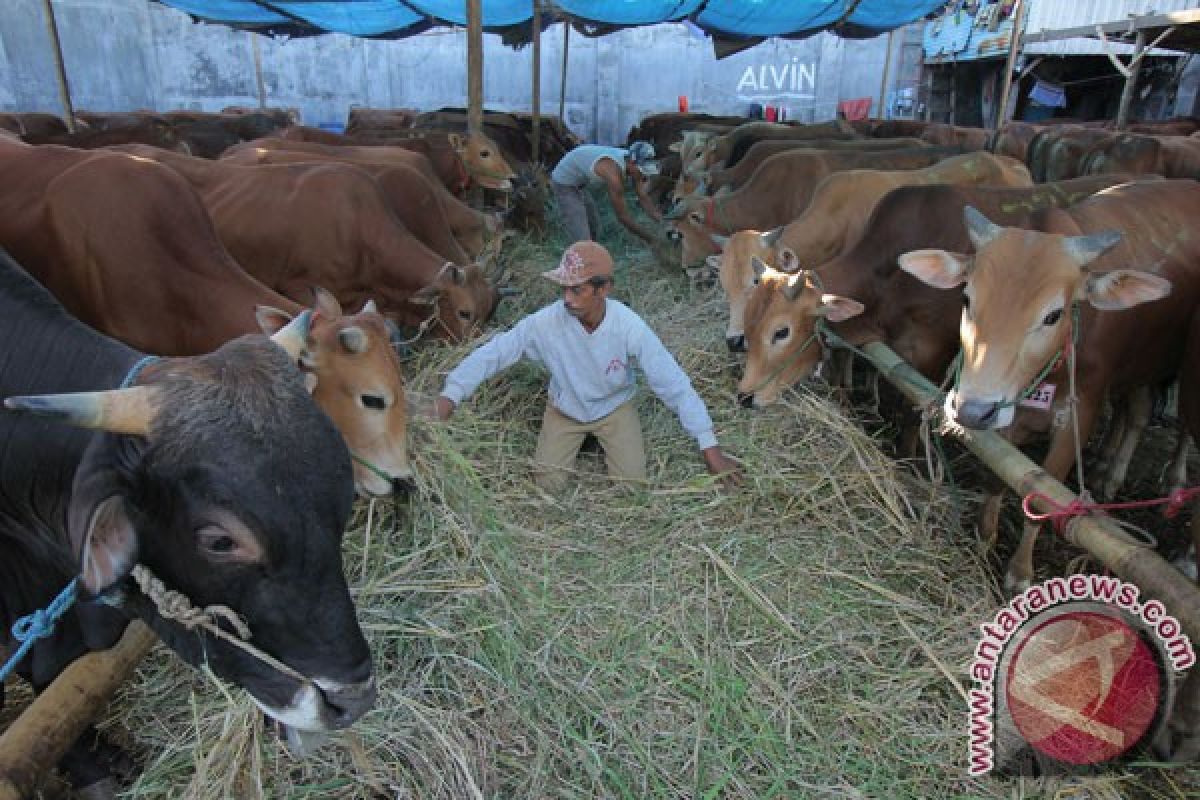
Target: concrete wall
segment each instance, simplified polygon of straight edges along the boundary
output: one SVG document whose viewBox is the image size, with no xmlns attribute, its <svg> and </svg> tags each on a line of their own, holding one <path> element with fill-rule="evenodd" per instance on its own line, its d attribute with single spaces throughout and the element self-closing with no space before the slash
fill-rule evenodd
<svg viewBox="0 0 1200 800">
<path fill-rule="evenodd" d="M 597 40 L 570 32 L 566 109 L 569 126 L 585 139 L 607 143 L 620 142 L 637 119 L 649 113 L 676 109 L 678 95 L 687 95 L 692 111 L 743 114 L 751 103 L 784 105 L 792 119 L 807 121 L 832 118 L 839 98 L 878 97 L 887 37 L 854 41 L 823 34 L 801 41 L 774 40 L 717 62 L 707 39 L 681 24 L 625 30 Z M 213 25 L 192 23 L 187 15 L 144 0 L 53 0 L 73 99 L 77 109 L 104 111 L 142 108 L 216 110 L 228 105 L 258 104 L 251 34 Z M 350 106 L 431 108 L 466 105 L 466 34 L 462 29 L 440 29 L 402 41 L 376 41 L 333 35 L 294 40 L 259 39 L 267 104 L 298 108 L 307 125 L 341 125 Z M 0 0 L 0 111 L 60 111 L 50 46 L 40 0 Z M 525 111 L 529 109 L 532 48 L 506 48 L 497 36 L 485 35 L 485 101 L 488 108 Z M 557 113 L 564 28 L 557 24 L 543 34 L 542 110 Z"/>
</svg>

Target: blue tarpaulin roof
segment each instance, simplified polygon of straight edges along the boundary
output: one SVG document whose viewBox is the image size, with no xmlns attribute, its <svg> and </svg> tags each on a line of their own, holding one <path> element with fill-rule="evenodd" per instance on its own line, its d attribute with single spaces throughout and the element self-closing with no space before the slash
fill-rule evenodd
<svg viewBox="0 0 1200 800">
<path fill-rule="evenodd" d="M 620 27 L 688 21 L 718 38 L 751 40 L 771 36 L 803 37 L 827 30 L 850 38 L 873 36 L 938 13 L 947 5 L 947 0 L 558 0 L 550 2 L 543 1 L 543 18 L 548 24 L 564 14 L 586 33 L 603 33 Z M 436 25 L 466 25 L 466 0 L 156 0 L 165 5 L 184 11 L 197 19 L 265 32 L 296 36 L 333 32 L 357 36 L 398 38 L 418 33 Z M 523 39 L 518 29 L 531 27 L 534 0 L 482 0 L 483 25 L 488 30 L 509 34 L 516 42 Z"/>
</svg>

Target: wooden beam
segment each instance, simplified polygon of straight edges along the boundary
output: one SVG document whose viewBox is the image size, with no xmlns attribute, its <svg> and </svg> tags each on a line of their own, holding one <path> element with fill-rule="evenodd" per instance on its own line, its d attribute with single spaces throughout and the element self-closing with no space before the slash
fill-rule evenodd
<svg viewBox="0 0 1200 800">
<path fill-rule="evenodd" d="M 481 0 L 467 0 L 468 42 L 468 133 L 477 134 L 483 132 L 483 49 Z"/>
<path fill-rule="evenodd" d="M 531 147 L 535 164 L 541 162 L 540 154 L 541 58 L 541 5 L 540 0 L 533 0 L 532 35 L 533 48 L 532 53 L 532 70 L 531 113 L 532 121 Z"/>
<path fill-rule="evenodd" d="M 888 32 L 887 47 L 880 85 L 879 96 L 876 112 L 877 119 L 885 119 L 884 107 L 886 96 L 886 90 L 892 56 L 895 29 Z"/>
<path fill-rule="evenodd" d="M 1010 31 L 1010 44 L 1003 77 L 1002 88 L 999 99 L 997 112 L 993 129 L 997 129 L 1008 120 L 1008 109 L 1010 96 L 1012 89 L 1012 77 L 1016 61 L 1022 46 L 1022 32 L 1028 5 L 1027 0 L 1017 0 L 1018 4 Z"/>
<path fill-rule="evenodd" d="M 570 35 L 570 23 L 568 19 L 563 16 L 562 20 L 564 28 L 563 35 L 563 47 L 561 68 L 560 91 L 559 117 L 565 121 L 565 101 L 567 90 L 567 71 L 569 47 Z"/>
<path fill-rule="evenodd" d="M 1145 50 L 1146 34 L 1145 30 L 1139 29 L 1136 34 L 1134 55 L 1129 65 L 1120 100 L 1115 126 L 1117 131 L 1124 130 L 1127 125 L 1131 105 L 1140 70 L 1143 54 Z"/>
<path fill-rule="evenodd" d="M 1109 37 L 1122 36 L 1127 37 L 1135 35 L 1138 30 L 1150 31 L 1167 27 L 1200 23 L 1200 10 L 1194 9 L 1130 17 L 1129 19 L 1105 24 L 1033 32 L 1024 36 L 1024 44 L 1042 43 L 1073 38 L 1097 38 L 1098 31 Z"/>
<path fill-rule="evenodd" d="M 255 73 L 256 85 L 258 97 L 258 106 L 261 110 L 266 108 L 266 94 L 265 85 L 262 72 L 262 65 L 260 48 L 258 34 L 248 31 L 247 34 L 251 37 L 251 42 Z"/>
<path fill-rule="evenodd" d="M 75 125 L 73 105 L 62 52 L 61 44 L 51 0 L 43 0 L 44 15 L 48 33 L 52 43 L 56 69 L 57 81 L 64 119 L 68 132 L 74 133 L 76 129 Z"/>
<path fill-rule="evenodd" d="M 141 621 L 133 621 L 114 648 L 85 654 L 68 666 L 0 736 L 0 800 L 21 800 L 32 795 L 36 782 L 54 767 L 69 747 L 97 717 L 119 687 L 132 673 L 138 663 L 158 639 Z"/>
</svg>

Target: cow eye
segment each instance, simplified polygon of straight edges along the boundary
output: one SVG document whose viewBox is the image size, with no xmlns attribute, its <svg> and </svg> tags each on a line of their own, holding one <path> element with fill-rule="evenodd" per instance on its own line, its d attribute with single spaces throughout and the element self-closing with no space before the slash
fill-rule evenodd
<svg viewBox="0 0 1200 800">
<path fill-rule="evenodd" d="M 217 527 L 208 527 L 197 532 L 197 539 L 200 546 L 208 554 L 220 557 L 227 557 L 237 552 L 239 546 L 236 540 L 225 531 Z"/>
<path fill-rule="evenodd" d="M 484 149 L 480 151 L 480 157 L 484 158 L 488 158 L 490 155 L 490 151 L 486 149 Z"/>
<path fill-rule="evenodd" d="M 384 398 L 377 395 L 364 394 L 360 397 L 363 407 L 374 410 L 381 411 L 386 410 L 386 402 Z"/>
<path fill-rule="evenodd" d="M 1062 309 L 1057 309 L 1048 313 L 1043 320 L 1043 324 L 1047 326 L 1055 325 L 1062 317 Z"/>
<path fill-rule="evenodd" d="M 471 311 L 467 310 L 460 310 L 456 313 L 460 319 L 466 321 L 470 321 L 473 315 Z"/>
<path fill-rule="evenodd" d="M 790 334 L 790 327 L 785 326 L 776 330 L 773 336 L 772 343 L 777 343 L 787 338 Z"/>
</svg>

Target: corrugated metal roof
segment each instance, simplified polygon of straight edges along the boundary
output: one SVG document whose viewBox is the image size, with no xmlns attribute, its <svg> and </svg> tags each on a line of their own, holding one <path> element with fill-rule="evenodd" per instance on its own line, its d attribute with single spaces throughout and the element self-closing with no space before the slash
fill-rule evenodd
<svg viewBox="0 0 1200 800">
<path fill-rule="evenodd" d="M 1026 32 L 1061 29 L 1124 20 L 1130 15 L 1200 8 L 1200 3 L 1195 0 L 1071 0 L 1067 3 L 1060 0 L 1031 0 L 1025 26 Z M 1092 39 L 1071 39 L 1044 43 L 1032 43 L 1023 48 L 1025 53 L 1040 55 L 1103 55 L 1105 51 L 1103 43 Z M 1132 53 L 1132 47 L 1111 42 L 1111 52 Z"/>
</svg>

